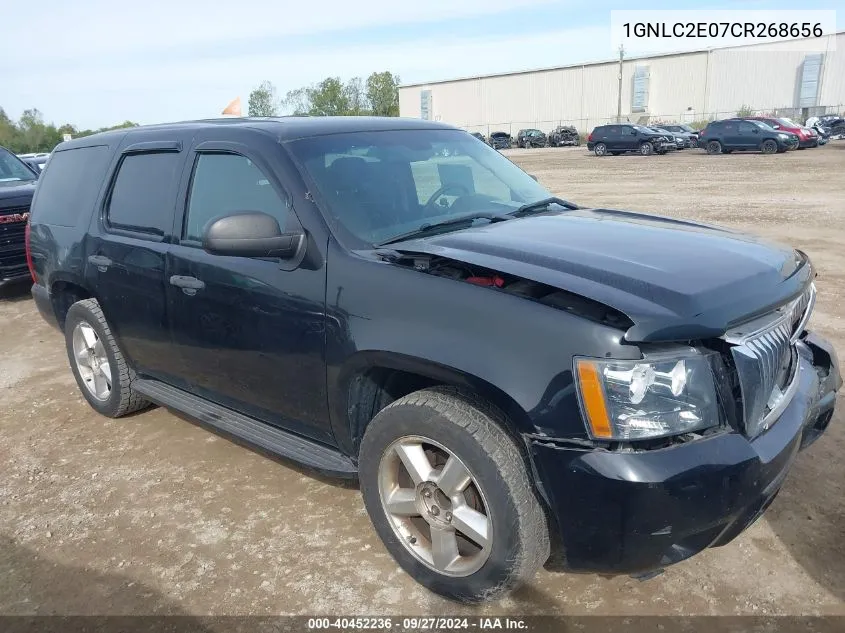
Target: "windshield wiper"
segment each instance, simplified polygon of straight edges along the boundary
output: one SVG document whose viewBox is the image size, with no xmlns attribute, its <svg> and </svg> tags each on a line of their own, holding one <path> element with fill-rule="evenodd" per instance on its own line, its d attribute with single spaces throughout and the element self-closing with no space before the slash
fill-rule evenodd
<svg viewBox="0 0 845 633">
<path fill-rule="evenodd" d="M 511 214 L 496 214 L 487 212 L 483 212 L 459 217 L 434 223 L 427 223 L 422 225 L 417 229 L 394 237 L 374 245 L 380 247 L 433 233 L 437 233 L 444 229 L 460 226 L 466 224 L 471 225 L 473 221 L 481 219 L 489 220 L 492 223 L 511 219 Z"/>
<path fill-rule="evenodd" d="M 514 211 L 507 214 L 512 217 L 518 217 L 530 214 L 534 212 L 542 211 L 552 204 L 557 204 L 566 208 L 573 210 L 580 208 L 579 206 L 573 203 L 557 197 L 550 197 L 522 205 Z"/>
</svg>

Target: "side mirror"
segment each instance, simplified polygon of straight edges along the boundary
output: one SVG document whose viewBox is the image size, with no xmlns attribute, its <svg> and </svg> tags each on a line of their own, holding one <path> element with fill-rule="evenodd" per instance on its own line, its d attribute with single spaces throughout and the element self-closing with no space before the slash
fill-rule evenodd
<svg viewBox="0 0 845 633">
<path fill-rule="evenodd" d="M 239 212 L 217 219 L 208 225 L 204 232 L 202 243 L 203 249 L 214 255 L 249 257 L 276 257 L 286 259 L 295 256 L 305 244 L 305 233 L 301 230 L 283 233 L 278 222 L 274 217 L 262 212 Z"/>
<path fill-rule="evenodd" d="M 537 176 L 533 174 L 529 174 L 529 175 L 533 180 L 538 181 L 538 177 Z"/>
</svg>

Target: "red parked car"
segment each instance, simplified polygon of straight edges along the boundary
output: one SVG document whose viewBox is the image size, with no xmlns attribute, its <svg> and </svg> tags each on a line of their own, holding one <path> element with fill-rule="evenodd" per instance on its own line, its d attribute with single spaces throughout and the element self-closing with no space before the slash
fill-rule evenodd
<svg viewBox="0 0 845 633">
<path fill-rule="evenodd" d="M 751 117 L 743 117 L 744 119 L 762 121 L 775 129 L 797 135 L 799 139 L 799 145 L 798 149 L 805 149 L 809 147 L 817 147 L 819 143 L 818 135 L 816 131 L 812 129 L 798 124 L 787 118 L 781 118 L 757 116 Z"/>
</svg>

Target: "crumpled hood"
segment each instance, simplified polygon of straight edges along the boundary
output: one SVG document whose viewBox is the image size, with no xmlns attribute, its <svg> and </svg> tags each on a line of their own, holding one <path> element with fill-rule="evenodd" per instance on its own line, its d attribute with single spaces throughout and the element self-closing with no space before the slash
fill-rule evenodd
<svg viewBox="0 0 845 633">
<path fill-rule="evenodd" d="M 628 341 L 659 341 L 688 340 L 721 336 L 730 325 L 774 308 L 800 293 L 812 279 L 813 271 L 804 253 L 730 230 L 667 218 L 606 209 L 580 210 L 537 215 L 396 244 L 395 250 L 438 255 L 534 280 L 598 301 L 627 315 L 635 325 L 625 334 Z"/>
</svg>

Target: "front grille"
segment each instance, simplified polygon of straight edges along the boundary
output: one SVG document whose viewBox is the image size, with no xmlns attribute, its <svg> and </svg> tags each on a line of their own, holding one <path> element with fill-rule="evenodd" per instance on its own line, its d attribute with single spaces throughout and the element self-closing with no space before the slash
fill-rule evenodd
<svg viewBox="0 0 845 633">
<path fill-rule="evenodd" d="M 754 437 L 769 428 L 776 420 L 794 395 L 798 382 L 797 378 L 798 358 L 795 344 L 810 317 L 815 299 L 815 286 L 811 284 L 807 291 L 797 298 L 774 312 L 739 326 L 726 333 L 725 340 L 732 345 L 731 354 L 736 370 L 741 392 L 743 421 L 747 435 Z"/>
<path fill-rule="evenodd" d="M 9 223 L 0 223 L 0 280 L 13 278 L 26 275 L 28 271 L 25 250 L 25 235 L 26 221 L 17 221 Z M 29 207 L 17 207 L 0 210 L 0 215 L 5 216 L 18 214 L 22 215 L 29 212 Z"/>
</svg>

